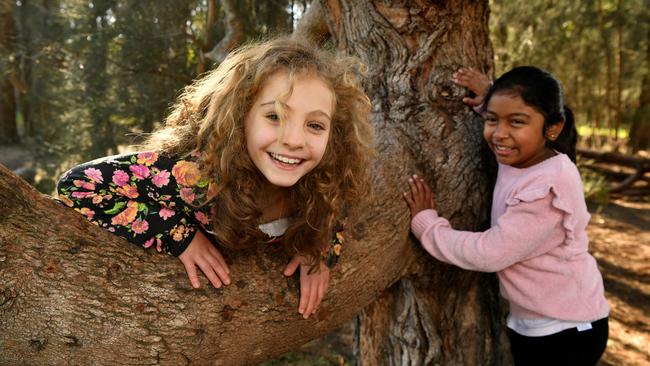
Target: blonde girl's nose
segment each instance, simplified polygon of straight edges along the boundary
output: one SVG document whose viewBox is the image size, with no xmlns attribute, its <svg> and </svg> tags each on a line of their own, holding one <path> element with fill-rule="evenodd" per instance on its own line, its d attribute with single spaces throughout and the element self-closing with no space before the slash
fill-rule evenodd
<svg viewBox="0 0 650 366">
<path fill-rule="evenodd" d="M 291 148 L 297 148 L 301 147 L 305 145 L 305 141 L 304 130 L 301 124 L 297 123 L 293 123 L 288 120 L 283 124 L 279 139 L 282 144 Z"/>
</svg>

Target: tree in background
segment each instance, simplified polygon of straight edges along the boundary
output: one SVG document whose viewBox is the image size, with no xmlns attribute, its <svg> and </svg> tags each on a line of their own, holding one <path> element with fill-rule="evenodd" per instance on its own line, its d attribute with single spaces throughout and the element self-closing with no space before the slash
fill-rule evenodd
<svg viewBox="0 0 650 366">
<path fill-rule="evenodd" d="M 0 144 L 4 144 L 15 143 L 19 141 L 18 131 L 16 121 L 16 101 L 15 97 L 16 89 L 14 85 L 16 82 L 16 76 L 14 62 L 15 39 L 16 35 L 15 27 L 11 10 L 11 4 L 3 1 L 0 5 Z"/>
<path fill-rule="evenodd" d="M 498 74 L 522 64 L 532 64 L 548 69 L 563 82 L 567 96 L 567 102 L 575 109 L 578 124 L 593 127 L 594 134 L 591 138 L 593 146 L 599 147 L 603 142 L 595 130 L 601 128 L 608 129 L 604 134 L 611 145 L 616 148 L 622 144 L 618 139 L 620 128 L 631 126 L 633 116 L 639 107 L 642 80 L 649 67 L 647 56 L 650 3 L 646 0 L 625 0 L 555 1 L 534 0 L 523 3 L 516 0 L 494 0 L 492 5 L 491 31 L 495 49 L 495 66 Z"/>
</svg>

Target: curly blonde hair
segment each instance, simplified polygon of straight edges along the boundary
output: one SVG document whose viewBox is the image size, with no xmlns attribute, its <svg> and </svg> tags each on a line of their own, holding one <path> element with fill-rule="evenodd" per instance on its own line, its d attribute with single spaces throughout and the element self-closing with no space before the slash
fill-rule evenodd
<svg viewBox="0 0 650 366">
<path fill-rule="evenodd" d="M 270 77 L 280 71 L 288 73 L 290 80 L 307 75 L 316 75 L 326 82 L 333 92 L 336 101 L 327 148 L 320 163 L 290 188 L 289 196 L 295 207 L 292 223 L 284 235 L 282 243 L 289 252 L 303 254 L 313 259 L 317 258 L 332 235 L 333 226 L 344 208 L 367 194 L 369 187 L 369 160 L 373 155 L 373 133 L 369 120 L 370 102 L 359 83 L 365 68 L 358 60 L 320 49 L 302 39 L 284 37 L 273 40 L 243 46 L 233 52 L 217 67 L 184 89 L 162 128 L 152 134 L 147 141 L 148 148 L 170 155 L 183 157 L 198 153 L 202 174 L 215 182 L 217 187 L 216 194 L 210 202 L 212 206 L 212 224 L 217 240 L 224 246 L 238 248 L 258 243 L 265 238 L 258 228 L 262 211 L 257 197 L 266 180 L 253 163 L 246 149 L 244 120 L 258 94 Z"/>
</svg>

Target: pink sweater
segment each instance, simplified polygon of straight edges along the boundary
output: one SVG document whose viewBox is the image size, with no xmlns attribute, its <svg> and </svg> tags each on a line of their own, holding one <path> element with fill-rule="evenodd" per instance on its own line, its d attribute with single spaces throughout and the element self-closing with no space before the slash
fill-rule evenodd
<svg viewBox="0 0 650 366">
<path fill-rule="evenodd" d="M 497 272 L 502 296 L 509 301 L 511 314 L 522 319 L 532 319 L 544 317 L 568 321 L 593 321 L 606 317 L 610 311 L 604 295 L 603 281 L 595 260 L 588 252 L 588 241 L 586 227 L 590 218 L 584 199 L 582 182 L 576 167 L 565 154 L 559 154 L 531 167 L 522 169 L 500 164 L 493 199 L 491 228 L 484 232 L 455 231 L 446 219 L 439 217 L 435 210 L 423 210 L 413 218 L 411 225 L 412 231 L 429 253 L 438 259 L 465 269 L 486 272 Z"/>
</svg>

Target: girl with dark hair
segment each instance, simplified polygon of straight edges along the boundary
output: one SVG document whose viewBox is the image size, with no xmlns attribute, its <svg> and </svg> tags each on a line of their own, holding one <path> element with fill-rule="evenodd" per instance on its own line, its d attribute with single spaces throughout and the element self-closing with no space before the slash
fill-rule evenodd
<svg viewBox="0 0 650 366">
<path fill-rule="evenodd" d="M 172 109 L 163 127 L 151 134 L 144 151 L 100 159 L 75 167 L 63 175 L 58 184 L 59 199 L 96 224 L 145 248 L 153 247 L 178 257 L 184 266 L 193 287 L 199 287 L 197 266 L 216 288 L 231 282 L 228 266 L 219 247 L 241 248 L 262 243 L 279 243 L 292 258 L 283 273 L 290 277 L 299 267 L 301 289 L 299 311 L 306 319 L 316 311 L 324 296 L 329 282 L 329 267 L 338 260 L 343 242 L 341 223 L 343 209 L 354 203 L 368 191 L 368 161 L 372 154 L 372 129 L 369 121 L 370 101 L 360 86 L 360 74 L 364 68 L 356 59 L 335 55 L 300 39 L 281 38 L 244 46 L 234 51 L 216 68 L 186 88 Z"/>
<path fill-rule="evenodd" d="M 461 70 L 453 77 L 458 84 L 473 88 L 478 97 L 463 100 L 469 105 L 482 104 L 482 114 L 485 118 L 483 135 L 498 163 L 498 175 L 493 197 L 490 229 L 483 232 L 455 231 L 448 221 L 437 214 L 433 193 L 422 179 L 415 175 L 409 180 L 410 190 L 403 195 L 412 215 L 411 229 L 424 248 L 437 259 L 470 270 L 497 273 L 502 296 L 508 300 L 510 307 L 507 323 L 515 365 L 596 365 L 605 350 L 608 337 L 608 321 L 609 307 L 605 298 L 602 278 L 594 258 L 589 254 L 586 227 L 590 217 L 584 199 L 582 182 L 575 163 L 576 131 L 572 113 L 565 105 L 560 83 L 549 73 L 536 67 L 516 67 L 490 84 L 483 75 L 480 80 L 472 80 L 476 72 Z"/>
</svg>

